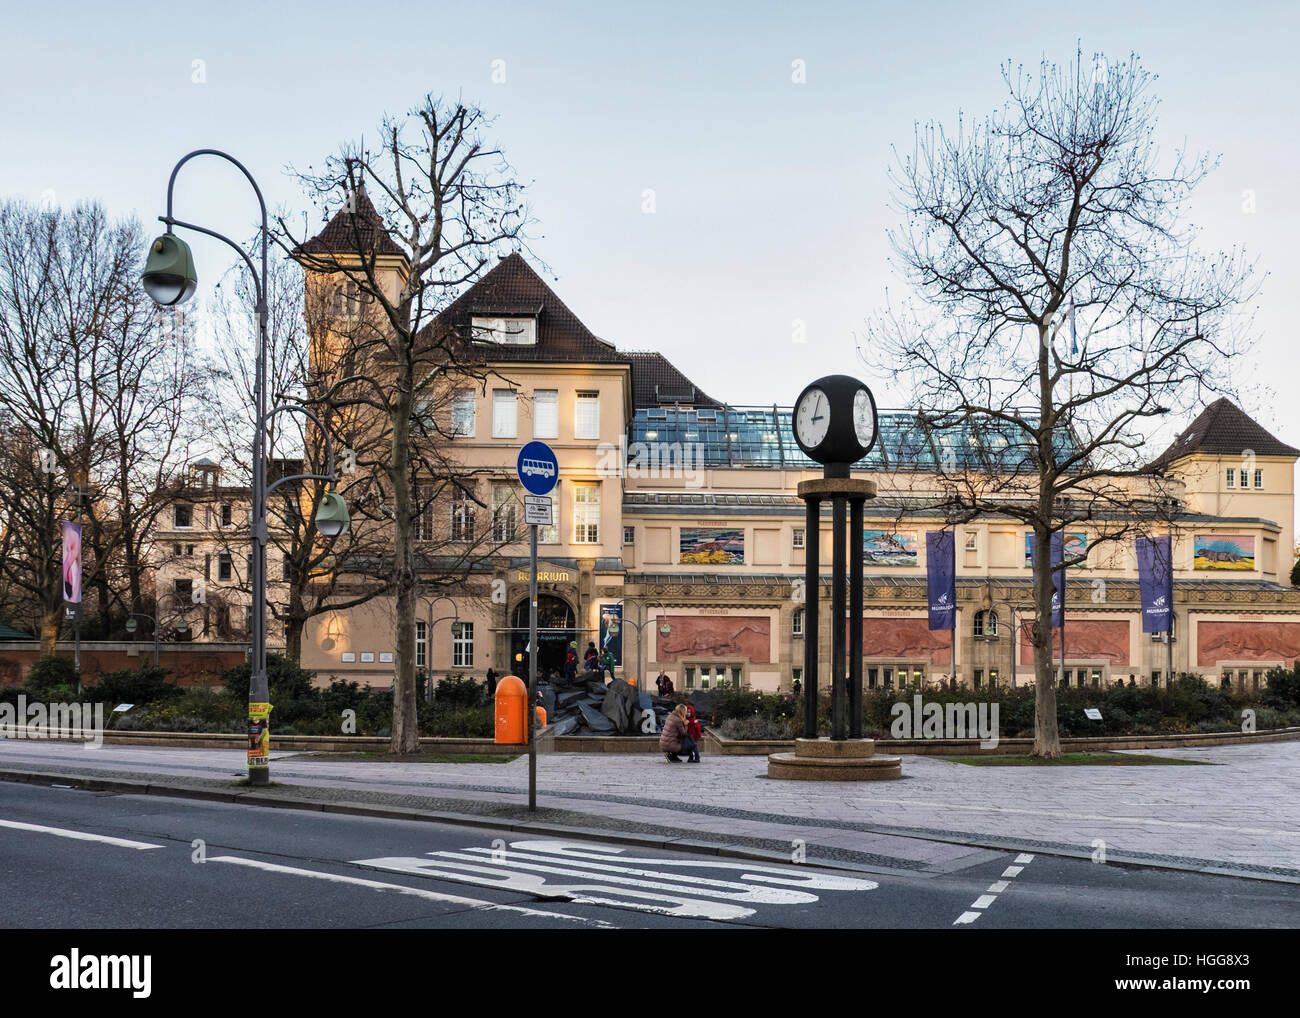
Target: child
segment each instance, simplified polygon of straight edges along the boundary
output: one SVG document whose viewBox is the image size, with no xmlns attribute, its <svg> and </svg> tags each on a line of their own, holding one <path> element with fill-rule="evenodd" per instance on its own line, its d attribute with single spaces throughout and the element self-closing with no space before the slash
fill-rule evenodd
<svg viewBox="0 0 1300 1018">
<path fill-rule="evenodd" d="M 687 705 L 686 709 L 687 717 L 687 732 L 693 744 L 693 750 L 687 762 L 700 762 L 699 745 L 702 735 L 702 728 L 692 706 Z"/>
</svg>

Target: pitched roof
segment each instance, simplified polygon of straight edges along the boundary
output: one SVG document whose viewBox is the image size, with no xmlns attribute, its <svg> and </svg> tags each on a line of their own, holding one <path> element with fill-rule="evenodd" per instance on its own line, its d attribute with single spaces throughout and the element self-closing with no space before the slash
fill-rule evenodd
<svg viewBox="0 0 1300 1018">
<path fill-rule="evenodd" d="M 1161 470 L 1181 458 L 1198 453 L 1202 454 L 1240 456 L 1248 449 L 1258 456 L 1279 456 L 1300 457 L 1300 450 L 1280 441 L 1226 398 L 1220 398 L 1205 408 L 1192 424 L 1179 434 L 1167 449 L 1147 466 L 1147 470 Z"/>
<path fill-rule="evenodd" d="M 503 259 L 441 313 L 424 331 L 432 335 L 444 336 L 454 334 L 466 357 L 485 362 L 592 362 L 629 363 L 629 357 L 592 333 L 536 273 L 517 251 Z M 478 316 L 513 316 L 536 317 L 536 345 L 473 343 L 468 339 L 473 318 Z"/>
<path fill-rule="evenodd" d="M 304 253 L 317 255 L 358 253 L 358 249 L 367 254 L 405 256 L 405 252 L 394 242 L 363 187 L 359 187 L 354 193 L 353 211 L 346 203 L 317 236 L 304 242 L 298 249 Z"/>
<path fill-rule="evenodd" d="M 647 351 L 631 351 L 626 354 L 632 363 L 633 401 L 634 408 L 653 408 L 661 406 L 678 404 L 697 407 L 721 408 L 723 404 L 699 390 L 694 383 L 660 353 Z"/>
</svg>

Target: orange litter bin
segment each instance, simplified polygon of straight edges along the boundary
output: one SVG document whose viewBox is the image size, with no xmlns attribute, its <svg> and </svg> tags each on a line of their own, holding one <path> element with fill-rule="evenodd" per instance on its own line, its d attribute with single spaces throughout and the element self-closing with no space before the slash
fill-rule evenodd
<svg viewBox="0 0 1300 1018">
<path fill-rule="evenodd" d="M 508 675 L 499 680 L 495 694 L 495 744 L 523 744 L 527 743 L 526 716 L 527 687 L 520 678 L 512 675 Z"/>
</svg>

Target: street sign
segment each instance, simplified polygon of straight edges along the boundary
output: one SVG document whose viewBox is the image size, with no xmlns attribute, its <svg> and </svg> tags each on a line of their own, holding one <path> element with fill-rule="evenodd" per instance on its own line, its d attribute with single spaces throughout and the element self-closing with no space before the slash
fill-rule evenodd
<svg viewBox="0 0 1300 1018">
<path fill-rule="evenodd" d="M 553 451 L 546 443 L 533 441 L 525 445 L 520 451 L 517 463 L 517 472 L 522 486 L 531 494 L 537 496 L 547 495 L 556 485 L 558 478 L 558 461 Z"/>
<path fill-rule="evenodd" d="M 532 525 L 551 526 L 553 522 L 552 513 L 552 499 L 548 496 L 524 495 L 525 509 L 525 524 Z"/>
</svg>

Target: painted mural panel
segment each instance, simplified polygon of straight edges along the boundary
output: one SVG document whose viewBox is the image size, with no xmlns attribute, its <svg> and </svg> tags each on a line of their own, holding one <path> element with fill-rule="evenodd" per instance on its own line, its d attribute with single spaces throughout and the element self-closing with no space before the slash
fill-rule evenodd
<svg viewBox="0 0 1300 1018">
<path fill-rule="evenodd" d="M 864 618 L 863 623 L 863 656 L 870 658 L 890 658 L 927 659 L 934 664 L 950 664 L 951 636 L 949 631 L 929 631 L 927 617 L 916 618 Z"/>
<path fill-rule="evenodd" d="M 1201 621 L 1197 627 L 1197 660 L 1200 667 L 1216 666 L 1219 661 L 1250 660 L 1285 660 L 1288 666 L 1293 666 L 1296 658 L 1300 656 L 1300 622 L 1221 622 Z"/>
<path fill-rule="evenodd" d="M 1255 569 L 1255 537 L 1251 535 L 1225 534 L 1208 534 L 1193 536 L 1194 558 L 1194 569 L 1199 570 L 1242 570 L 1249 571 Z"/>
<path fill-rule="evenodd" d="M 744 531 L 740 529 L 707 528 L 695 529 L 683 528 L 680 533 L 679 564 L 744 565 Z"/>
<path fill-rule="evenodd" d="M 1065 534 L 1063 549 L 1066 562 L 1086 558 L 1088 544 L 1086 532 L 1069 532 Z M 1026 568 L 1032 568 L 1035 535 L 1030 531 L 1024 534 L 1024 564 Z"/>
<path fill-rule="evenodd" d="M 1067 616 L 1065 629 L 1066 635 L 1066 659 L 1090 659 L 1107 658 L 1112 665 L 1130 666 L 1130 620 L 1075 620 Z M 1030 624 L 1021 624 L 1019 664 L 1032 666 L 1034 662 Z M 1053 645 L 1053 659 L 1059 663 L 1059 630 L 1052 630 L 1056 635 Z"/>
<path fill-rule="evenodd" d="M 754 664 L 771 662 L 771 619 L 767 616 L 663 616 L 660 621 L 670 624 L 671 632 L 668 636 L 657 636 L 657 659 L 664 662 L 676 661 L 682 658 L 745 658 Z"/>
<path fill-rule="evenodd" d="M 905 531 L 863 530 L 863 559 L 865 564 L 876 566 L 916 566 L 918 562 L 917 552 L 918 540 L 916 531 Z"/>
</svg>

